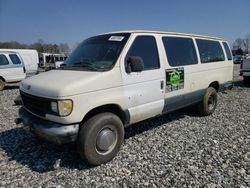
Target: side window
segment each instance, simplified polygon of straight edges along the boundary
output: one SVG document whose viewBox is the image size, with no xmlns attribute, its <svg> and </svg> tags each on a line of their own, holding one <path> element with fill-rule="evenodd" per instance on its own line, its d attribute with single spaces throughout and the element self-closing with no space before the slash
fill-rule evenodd
<svg viewBox="0 0 250 188">
<path fill-rule="evenodd" d="M 8 65 L 9 63 L 9 62 L 5 55 L 0 54 L 0 66 L 3 65 Z"/>
<path fill-rule="evenodd" d="M 13 63 L 14 64 L 21 64 L 21 62 L 19 58 L 16 54 L 10 54 L 9 56 L 11 60 Z"/>
<path fill-rule="evenodd" d="M 223 45 L 226 52 L 227 58 L 228 60 L 232 60 L 231 50 L 230 49 L 227 43 L 225 42 L 223 42 Z"/>
<path fill-rule="evenodd" d="M 170 66 L 176 66 L 191 65 L 196 64 L 198 63 L 197 56 L 193 40 L 190 38 L 170 37 L 164 37 L 162 38 L 165 50 L 168 60 Z"/>
<path fill-rule="evenodd" d="M 156 69 L 160 67 L 158 53 L 156 42 L 154 37 L 152 36 L 138 36 L 133 43 L 127 55 L 127 57 L 132 56 L 138 56 L 142 58 L 144 63 L 144 70 Z"/>
<path fill-rule="evenodd" d="M 206 40 L 200 39 L 196 39 L 196 42 L 198 47 L 201 60 L 201 63 L 208 63 L 213 62 L 224 61 L 225 59 L 225 57 L 221 46 L 219 42 L 217 41 Z"/>
</svg>

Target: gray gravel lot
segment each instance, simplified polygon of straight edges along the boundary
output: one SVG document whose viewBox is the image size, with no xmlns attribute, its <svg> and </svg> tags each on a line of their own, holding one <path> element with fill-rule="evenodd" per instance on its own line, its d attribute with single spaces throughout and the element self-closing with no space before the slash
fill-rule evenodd
<svg viewBox="0 0 250 188">
<path fill-rule="evenodd" d="M 231 91 L 219 94 L 218 107 L 213 115 L 206 117 L 199 117 L 189 108 L 137 124 L 126 129 L 126 138 L 122 149 L 116 158 L 107 164 L 96 167 L 91 167 L 81 160 L 75 151 L 74 144 L 70 144 L 59 147 L 36 139 L 20 127 L 15 125 L 14 120 L 17 116 L 18 107 L 13 105 L 13 101 L 18 94 L 18 85 L 12 85 L 0 93 L 0 187 L 92 187 L 206 187 L 250 187 L 250 88 L 243 85 L 242 78 L 238 76 L 239 66 L 235 64 L 235 87 Z"/>
</svg>

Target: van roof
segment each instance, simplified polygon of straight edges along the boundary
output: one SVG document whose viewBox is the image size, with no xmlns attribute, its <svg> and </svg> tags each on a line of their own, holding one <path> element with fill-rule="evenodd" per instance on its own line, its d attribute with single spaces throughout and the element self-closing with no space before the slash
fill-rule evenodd
<svg viewBox="0 0 250 188">
<path fill-rule="evenodd" d="M 1 54 L 18 54 L 18 52 L 11 51 L 5 50 L 7 51 L 4 50 L 2 51 L 0 51 Z"/>
<path fill-rule="evenodd" d="M 182 33 L 174 32 L 168 32 L 158 31 L 142 30 L 125 30 L 123 31 L 119 31 L 104 33 L 107 34 L 123 33 L 145 33 L 160 34 L 175 35 L 185 36 L 192 37 L 197 37 L 210 39 L 221 40 L 225 41 L 224 40 L 223 38 L 222 38 L 210 36 L 201 35 L 193 34 Z"/>
<path fill-rule="evenodd" d="M 37 50 L 33 49 L 12 49 L 4 48 L 0 48 L 1 53 L 2 52 L 4 51 L 13 52 L 21 52 L 19 53 L 24 52 L 28 53 L 26 52 L 32 52 L 32 53 L 36 52 L 37 54 Z"/>
</svg>

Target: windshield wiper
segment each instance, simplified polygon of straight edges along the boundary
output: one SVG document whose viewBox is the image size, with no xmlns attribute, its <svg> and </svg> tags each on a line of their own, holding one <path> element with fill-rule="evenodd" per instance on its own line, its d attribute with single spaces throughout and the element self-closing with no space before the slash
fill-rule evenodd
<svg viewBox="0 0 250 188">
<path fill-rule="evenodd" d="M 76 63 L 72 63 L 72 65 L 77 65 L 77 67 L 82 67 L 86 68 L 90 70 L 95 70 L 93 71 L 99 70 L 91 65 L 93 65 L 94 64 L 87 62 L 74 62 Z"/>
</svg>

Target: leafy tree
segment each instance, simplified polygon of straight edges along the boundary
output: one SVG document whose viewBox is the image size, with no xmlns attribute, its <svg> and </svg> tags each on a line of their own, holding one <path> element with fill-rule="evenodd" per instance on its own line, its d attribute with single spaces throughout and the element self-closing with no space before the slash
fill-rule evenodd
<svg viewBox="0 0 250 188">
<path fill-rule="evenodd" d="M 238 48 L 235 53 L 235 55 L 243 55 L 244 53 L 242 49 L 240 48 Z"/>
<path fill-rule="evenodd" d="M 16 41 L 4 42 L 0 42 L 0 48 L 13 49 L 35 49 L 40 53 L 44 53 L 42 52 L 49 53 L 65 53 L 69 54 L 70 53 L 70 49 L 67 43 L 61 43 L 60 45 L 54 44 L 45 44 L 43 40 L 39 39 L 38 41 L 34 43 L 29 45 L 25 44 L 20 44 L 20 43 Z"/>
<path fill-rule="evenodd" d="M 62 43 L 59 45 L 59 49 L 60 53 L 70 54 L 68 53 L 70 53 L 70 49 L 67 43 Z"/>
<path fill-rule="evenodd" d="M 244 37 L 246 38 L 238 38 L 234 41 L 233 45 L 233 49 L 235 49 L 237 51 L 239 49 L 241 49 L 241 50 L 239 50 L 239 53 L 241 53 L 241 51 L 242 50 L 245 54 L 250 52 L 250 34 L 248 34 Z"/>
</svg>

